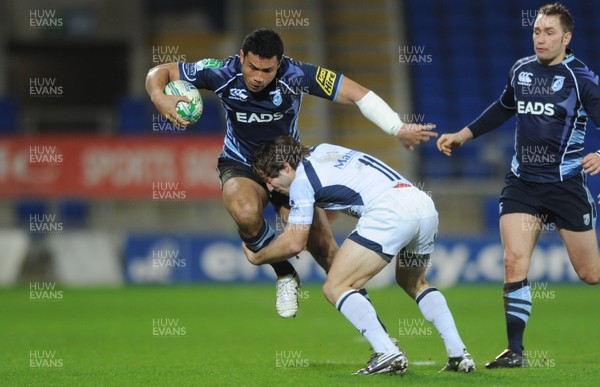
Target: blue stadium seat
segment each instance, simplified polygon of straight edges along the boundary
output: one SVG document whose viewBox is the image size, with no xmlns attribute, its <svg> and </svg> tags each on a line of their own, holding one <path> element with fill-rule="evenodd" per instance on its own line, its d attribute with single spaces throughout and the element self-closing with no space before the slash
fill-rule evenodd
<svg viewBox="0 0 600 387">
<path fill-rule="evenodd" d="M 152 114 L 148 106 L 148 102 L 144 99 L 140 99 L 132 97 L 123 97 L 118 104 L 118 128 L 121 134 L 149 134 L 152 130 Z"/>
<path fill-rule="evenodd" d="M 224 116 L 223 108 L 216 98 L 203 98 L 203 112 L 201 118 L 191 127 L 194 129 L 200 134 L 207 134 L 224 133 L 225 129 Z"/>
<path fill-rule="evenodd" d="M 17 109 L 17 105 L 13 98 L 7 97 L 0 97 L 0 134 L 12 134 L 16 133 Z"/>
<path fill-rule="evenodd" d="M 484 200 L 483 204 L 484 224 L 485 229 L 487 233 L 492 233 L 496 234 L 499 230 L 499 196 L 491 196 Z"/>
<path fill-rule="evenodd" d="M 30 223 L 33 218 L 38 217 L 38 219 L 49 213 L 49 208 L 48 204 L 45 200 L 41 199 L 33 198 L 19 199 L 15 204 L 16 220 L 18 225 L 22 227 L 29 228 Z"/>
<path fill-rule="evenodd" d="M 81 199 L 66 199 L 58 202 L 58 209 L 59 217 L 67 228 L 79 228 L 89 226 L 89 205 L 88 201 Z"/>
<path fill-rule="evenodd" d="M 482 179 L 490 177 L 490 169 L 487 164 L 480 159 L 479 155 L 476 154 L 472 156 L 468 156 L 462 155 L 461 160 L 462 164 L 460 174 L 466 178 L 477 179 Z"/>
<path fill-rule="evenodd" d="M 432 179 L 444 179 L 448 178 L 455 177 L 455 170 L 453 160 L 438 152 L 437 154 L 431 154 L 427 159 L 422 162 L 421 169 L 423 176 Z"/>
</svg>

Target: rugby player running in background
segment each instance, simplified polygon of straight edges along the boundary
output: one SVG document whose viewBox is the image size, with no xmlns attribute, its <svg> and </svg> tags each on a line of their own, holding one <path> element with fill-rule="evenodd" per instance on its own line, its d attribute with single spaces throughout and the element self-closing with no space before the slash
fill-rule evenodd
<svg viewBox="0 0 600 387">
<path fill-rule="evenodd" d="M 407 367 L 407 359 L 402 351 L 384 330 L 373 306 L 359 292 L 365 283 L 382 270 L 396 255 L 396 281 L 417 303 L 424 317 L 435 326 L 444 342 L 449 359 L 443 370 L 469 372 L 475 370 L 475 364 L 461 339 L 444 296 L 424 279 L 438 228 L 438 215 L 432 199 L 383 162 L 367 154 L 335 145 L 321 144 L 310 150 L 289 136 L 281 136 L 262 145 L 256 153 L 253 164 L 254 171 L 266 184 L 270 191 L 288 195 L 291 209 L 285 231 L 265 248 L 255 253 L 244 246 L 244 251 L 250 262 L 257 265 L 285 260 L 302 251 L 308 240 L 315 206 L 332 211 L 341 211 L 359 219 L 356 227 L 343 243 L 334 258 L 323 287 L 324 295 L 370 343 L 374 351 L 365 368 L 359 370 L 356 374 L 377 374 L 382 373 L 403 374 Z"/>
<path fill-rule="evenodd" d="M 571 40 L 574 22 L 568 10 L 560 3 L 544 5 L 539 9 L 533 31 L 534 56 L 519 59 L 509 72 L 507 84 L 499 99 L 488 108 L 472 123 L 458 132 L 441 136 L 437 143 L 438 149 L 450 157 L 453 149 L 498 127 L 512 116 L 517 115 L 515 154 L 500 197 L 500 230 L 504 253 L 504 283 L 503 294 L 508 345 L 506 349 L 492 361 L 486 364 L 487 368 L 528 367 L 524 354 L 523 336 L 532 308 L 531 292 L 527 278 L 532 254 L 544 223 L 554 223 L 564 244 L 573 267 L 581 280 L 588 284 L 598 284 L 600 280 L 600 260 L 595 229 L 596 209 L 594 200 L 587 187 L 587 173 L 594 175 L 600 173 L 600 151 L 584 155 L 584 137 L 588 117 L 600 128 L 600 95 L 599 78 L 584 64 L 573 56 L 573 52 L 567 47 Z M 535 91 L 538 85 L 550 85 L 549 90 Z"/>
<path fill-rule="evenodd" d="M 206 59 L 193 63 L 167 63 L 152 68 L 147 75 L 146 89 L 158 111 L 173 123 L 184 126 L 189 124 L 176 114 L 176 103 L 188 100 L 184 97 L 164 95 L 163 90 L 168 82 L 181 79 L 189 81 L 199 88 L 213 91 L 220 99 L 226 113 L 226 132 L 223 151 L 218 161 L 218 169 L 224 204 L 237 225 L 240 237 L 251 250 L 258 251 L 274 239 L 274 231 L 263 218 L 263 211 L 271 200 L 281 219 L 287 220 L 287 199 L 277 194 L 270 195 L 265 186 L 252 172 L 251 165 L 254 153 L 261 144 L 280 135 L 289 135 L 299 140 L 298 118 L 303 92 L 341 103 L 355 103 L 364 116 L 387 133 L 396 136 L 407 149 L 438 135 L 431 131 L 436 125 L 404 124 L 397 114 L 375 93 L 337 72 L 313 65 L 296 61 L 283 55 L 284 47 L 280 36 L 271 29 L 258 29 L 246 37 L 239 54 L 222 60 Z M 298 308 L 297 292 L 300 280 L 293 266 L 288 261 L 272 264 L 278 278 L 276 308 L 280 317 L 291 317 L 296 315 Z M 326 271 L 337 248 L 324 211 L 317 209 L 306 248 Z"/>
</svg>

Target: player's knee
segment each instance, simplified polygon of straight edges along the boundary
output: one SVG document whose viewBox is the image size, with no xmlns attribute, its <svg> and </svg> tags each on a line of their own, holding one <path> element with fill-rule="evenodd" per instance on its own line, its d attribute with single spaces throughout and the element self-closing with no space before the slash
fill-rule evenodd
<svg viewBox="0 0 600 387">
<path fill-rule="evenodd" d="M 514 251 L 507 249 L 505 250 L 504 259 L 504 263 L 505 267 L 512 267 L 516 265 L 517 263 L 521 261 L 522 257 L 522 255 Z"/>
<path fill-rule="evenodd" d="M 520 276 L 523 264 L 528 258 L 523 254 L 515 252 L 510 250 L 506 250 L 504 256 L 504 263 L 505 275 L 509 277 L 516 276 Z"/>
<path fill-rule="evenodd" d="M 596 285 L 600 283 L 600 275 L 596 273 L 590 273 L 586 271 L 586 272 L 582 273 L 578 273 L 579 278 L 584 282 L 587 284 L 592 285 Z"/>
<path fill-rule="evenodd" d="M 248 262 L 255 266 L 259 266 L 262 264 L 254 257 L 256 256 L 251 256 L 253 257 L 247 257 Z"/>
<path fill-rule="evenodd" d="M 336 305 L 337 299 L 335 298 L 336 292 L 335 290 L 336 288 L 331 281 L 326 280 L 322 288 L 325 297 L 332 305 Z"/>
<path fill-rule="evenodd" d="M 259 231 L 260 227 L 262 227 L 263 218 L 262 215 L 262 209 L 257 205 L 253 203 L 244 203 L 246 204 L 241 204 L 235 207 L 230 211 L 233 218 L 240 229 L 248 233 L 255 233 Z"/>
</svg>

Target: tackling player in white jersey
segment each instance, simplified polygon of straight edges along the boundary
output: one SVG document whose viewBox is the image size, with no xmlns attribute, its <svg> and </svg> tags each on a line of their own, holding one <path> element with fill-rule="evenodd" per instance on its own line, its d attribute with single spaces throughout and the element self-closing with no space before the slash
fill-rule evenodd
<svg viewBox="0 0 600 387">
<path fill-rule="evenodd" d="M 371 303 L 358 292 L 365 283 L 378 273 L 397 255 L 396 281 L 417 303 L 425 318 L 435 326 L 444 341 L 449 359 L 443 370 L 469 372 L 475 370 L 475 364 L 460 337 L 444 296 L 424 279 L 438 226 L 438 214 L 430 197 L 380 160 L 361 152 L 330 144 L 322 144 L 310 149 L 291 137 L 281 136 L 262 145 L 254 156 L 253 167 L 255 172 L 266 184 L 269 190 L 289 196 L 291 211 L 284 232 L 266 247 L 254 253 L 244 245 L 244 251 L 250 262 L 256 265 L 286 260 L 304 250 L 308 239 L 315 207 L 344 212 L 359 219 L 355 229 L 345 240 L 335 256 L 323 288 L 325 296 L 356 328 L 370 343 L 375 351 L 364 368 L 356 374 L 376 374 L 380 373 L 405 374 L 408 362 L 405 355 L 383 328 Z"/>
</svg>

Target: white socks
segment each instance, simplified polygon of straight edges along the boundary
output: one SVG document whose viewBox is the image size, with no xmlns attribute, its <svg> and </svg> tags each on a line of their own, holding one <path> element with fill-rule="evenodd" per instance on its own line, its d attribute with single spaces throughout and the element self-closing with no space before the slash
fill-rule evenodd
<svg viewBox="0 0 600 387">
<path fill-rule="evenodd" d="M 369 301 L 357 291 L 352 289 L 343 293 L 336 302 L 336 307 L 371 344 L 375 352 L 390 354 L 400 353 L 399 349 L 391 340 L 389 336 L 385 331 L 379 321 L 375 310 Z"/>
<path fill-rule="evenodd" d="M 435 288 L 428 288 L 419 294 L 415 299 L 425 319 L 434 325 L 443 340 L 449 357 L 458 357 L 463 355 L 465 346 L 461 339 L 456 327 L 452 314 L 449 309 L 444 296 Z"/>
<path fill-rule="evenodd" d="M 393 343 L 379 321 L 375 310 L 369 301 L 356 290 L 351 289 L 343 293 L 336 302 L 336 307 L 369 342 L 372 346 L 375 352 L 391 354 L 400 352 L 399 348 Z M 416 297 L 416 301 L 425 319 L 434 325 L 444 342 L 448 357 L 459 357 L 463 355 L 465 347 L 456 327 L 452 314 L 449 309 L 444 296 L 435 288 L 428 288 Z"/>
</svg>

